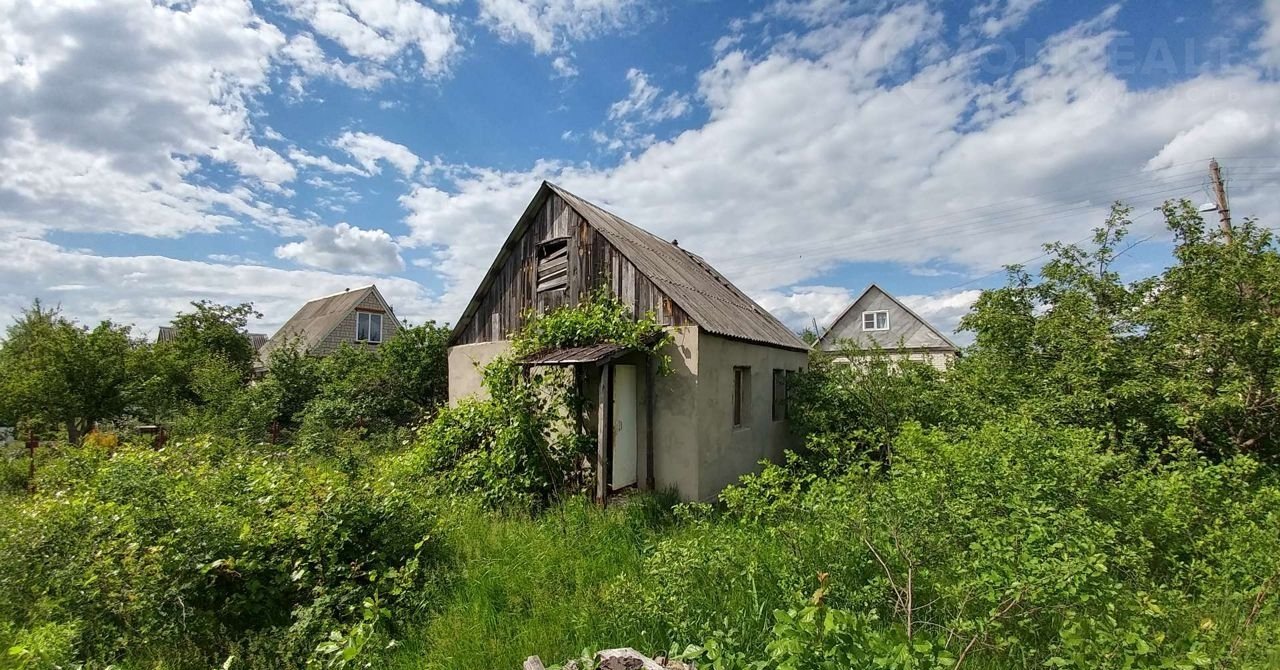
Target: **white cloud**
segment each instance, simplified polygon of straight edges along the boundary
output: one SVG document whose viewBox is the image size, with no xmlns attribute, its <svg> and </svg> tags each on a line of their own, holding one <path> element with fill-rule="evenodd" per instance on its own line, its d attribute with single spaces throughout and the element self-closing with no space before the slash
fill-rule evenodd
<svg viewBox="0 0 1280 670">
<path fill-rule="evenodd" d="M 251 328 L 271 333 L 309 299 L 375 282 L 400 317 L 419 322 L 438 313 L 432 298 L 418 283 L 409 280 L 363 273 L 333 273 L 314 270 L 286 270 L 256 265 L 208 263 L 155 256 L 100 256 L 66 249 L 46 241 L 23 238 L 0 238 L 0 255 L 7 259 L 0 267 L 0 312 L 14 314 L 29 305 L 33 296 L 62 306 L 64 312 L 86 324 L 106 319 L 125 324 L 136 324 L 144 333 L 170 321 L 176 312 L 190 308 L 190 301 L 207 299 L 222 303 L 252 302 L 265 316 Z"/>
<path fill-rule="evenodd" d="M 479 20 L 506 41 L 528 41 L 536 53 L 543 54 L 564 48 L 570 42 L 588 39 L 646 21 L 650 13 L 646 0 L 479 0 L 480 9 Z"/>
<path fill-rule="evenodd" d="M 400 243 L 428 249 L 445 285 L 445 312 L 459 313 L 541 179 L 550 179 L 701 255 L 746 291 L 785 309 L 783 298 L 839 264 L 865 262 L 947 267 L 980 274 L 1037 254 L 1043 241 L 1078 239 L 1104 219 L 1111 201 L 1124 198 L 1142 210 L 1170 197 L 1200 197 L 1208 155 L 1267 155 L 1280 143 L 1273 110 L 1280 109 L 1280 85 L 1248 67 L 1206 72 L 1163 87 L 1132 88 L 1108 68 L 1106 47 L 1119 35 L 1112 27 L 1113 9 L 1046 42 L 1036 62 L 991 81 L 982 52 L 946 46 L 941 14 L 919 4 L 902 6 L 879 16 L 857 15 L 776 41 L 762 54 L 728 51 L 700 75 L 699 96 L 710 120 L 606 168 L 546 162 L 522 171 L 463 168 L 443 169 L 402 199 L 411 233 Z M 1280 185 L 1275 171 L 1241 178 L 1232 182 L 1234 210 L 1265 213 L 1266 191 Z M 1160 232 L 1157 216 L 1139 222 L 1140 232 Z"/>
<path fill-rule="evenodd" d="M 323 77 L 336 80 L 352 88 L 368 90 L 375 89 L 394 75 L 384 68 L 366 61 L 352 64 L 327 56 L 311 34 L 302 33 L 291 37 L 282 50 L 284 56 L 294 63 L 307 77 Z M 290 79 L 290 85 L 295 94 L 302 94 L 305 82 L 300 76 Z"/>
<path fill-rule="evenodd" d="M 608 113 L 608 119 L 618 121 L 636 118 L 648 122 L 659 122 L 679 118 L 688 112 L 690 108 L 687 97 L 677 93 L 671 93 L 664 96 L 661 88 L 649 82 L 648 75 L 639 69 L 631 68 L 625 75 L 630 87 L 627 97 L 612 104 Z"/>
<path fill-rule="evenodd" d="M 759 304 L 794 330 L 815 329 L 819 332 L 828 327 L 849 305 L 856 297 L 848 288 L 829 286 L 798 286 L 786 291 L 767 291 L 758 293 L 755 297 Z"/>
<path fill-rule="evenodd" d="M 367 273 L 386 274 L 404 270 L 404 263 L 399 254 L 399 248 L 388 233 L 380 229 L 366 230 L 343 222 L 331 227 L 318 227 L 309 232 L 303 241 L 285 244 L 275 249 L 275 257 L 290 260 L 312 267 L 345 272 L 360 271 Z"/>
<path fill-rule="evenodd" d="M 1280 0 L 1263 0 L 1262 7 L 1263 26 L 1256 46 L 1262 54 L 1263 63 L 1273 69 L 1280 69 Z"/>
<path fill-rule="evenodd" d="M 953 340 L 962 345 L 972 340 L 972 334 L 964 332 L 956 333 L 961 318 L 968 313 L 981 294 L 980 289 L 969 289 L 967 290 L 949 290 L 930 295 L 906 295 L 898 298 L 905 304 L 933 326 Z"/>
<path fill-rule="evenodd" d="M 387 64 L 415 52 L 422 72 L 433 75 L 445 72 L 452 57 L 461 49 L 451 17 L 413 0 L 282 0 L 297 18 L 307 23 L 318 33 L 334 41 L 352 56 L 379 64 Z"/>
<path fill-rule="evenodd" d="M 993 38 L 1022 26 L 1026 21 L 1034 9 L 1043 4 L 1043 0 L 988 0 L 972 8 L 971 17 L 977 24 L 977 28 L 984 36 Z"/>
<path fill-rule="evenodd" d="M 299 165 L 309 167 L 314 167 L 331 173 L 369 176 L 370 172 L 349 164 L 339 163 L 326 156 L 312 154 L 302 149 L 294 147 L 288 153 L 290 160 Z"/>
<path fill-rule="evenodd" d="M 556 78 L 572 78 L 578 75 L 579 71 L 569 57 L 561 55 L 556 57 L 552 60 L 552 65 Z"/>
<path fill-rule="evenodd" d="M 676 119 L 686 115 L 691 108 L 688 96 L 675 92 L 667 93 L 660 87 L 650 82 L 648 74 L 636 68 L 630 68 L 626 74 L 629 90 L 626 97 L 613 103 L 608 110 L 607 117 L 611 127 L 606 131 L 597 129 L 591 133 L 592 139 L 597 143 L 605 146 L 611 150 L 644 148 L 653 144 L 658 138 L 647 130 L 656 124 Z"/>
<path fill-rule="evenodd" d="M 245 0 L 216 0 L 172 7 L 136 0 L 102 0 L 96 3 L 17 0 L 0 1 L 0 227 L 36 233 L 49 229 L 111 231 L 170 237 L 189 231 L 208 231 L 236 225 L 237 218 L 275 227 L 296 227 L 300 223 L 287 213 L 264 202 L 258 192 L 288 193 L 284 186 L 296 176 L 294 166 L 276 152 L 255 142 L 250 102 L 267 88 L 273 58 L 286 39 L 277 28 L 260 20 Z M 229 168 L 240 181 L 220 190 L 194 178 L 204 162 Z"/>
<path fill-rule="evenodd" d="M 362 167 L 367 174 L 379 174 L 381 170 L 380 161 L 385 161 L 394 167 L 407 177 L 411 177 L 421 162 L 420 158 L 405 146 L 366 132 L 356 132 L 346 131 L 334 142 L 335 146 L 351 155 Z"/>
</svg>

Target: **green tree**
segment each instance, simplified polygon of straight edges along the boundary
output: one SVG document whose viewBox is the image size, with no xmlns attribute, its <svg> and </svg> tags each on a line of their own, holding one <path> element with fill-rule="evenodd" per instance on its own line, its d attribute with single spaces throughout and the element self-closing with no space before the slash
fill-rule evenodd
<svg viewBox="0 0 1280 670">
<path fill-rule="evenodd" d="M 100 421 L 121 416 L 128 405 L 127 365 L 132 347 L 128 328 L 104 321 L 91 330 L 61 316 L 58 309 L 46 309 L 37 299 L 8 329 L 6 339 L 0 347 L 0 419 L 16 424 L 62 426 L 70 442 L 76 443 Z"/>
<path fill-rule="evenodd" d="M 247 326 L 249 318 L 262 318 L 249 302 L 231 306 L 200 300 L 192 303 L 193 311 L 180 313 L 173 319 L 174 335 L 172 343 L 181 361 L 190 362 L 209 356 L 218 356 L 235 368 L 246 378 L 252 372 L 256 358 L 256 350 L 248 337 Z"/>
<path fill-rule="evenodd" d="M 447 401 L 448 369 L 447 353 L 450 330 L 443 326 L 438 326 L 433 320 L 421 325 L 402 329 L 389 341 L 380 347 L 381 356 L 388 371 L 399 379 L 397 386 L 407 399 L 425 410 L 432 410 Z"/>
<path fill-rule="evenodd" d="M 1175 238 L 1176 264 L 1148 286 L 1141 314 L 1146 331 L 1144 355 L 1139 358 L 1159 396 L 1168 399 L 1170 420 L 1203 451 L 1222 454 L 1254 453 L 1273 459 L 1280 456 L 1280 391 L 1280 254 L 1273 233 L 1249 219 L 1234 229 L 1229 239 L 1217 226 L 1206 226 L 1199 212 L 1188 202 L 1166 204 L 1163 212 Z"/>
</svg>

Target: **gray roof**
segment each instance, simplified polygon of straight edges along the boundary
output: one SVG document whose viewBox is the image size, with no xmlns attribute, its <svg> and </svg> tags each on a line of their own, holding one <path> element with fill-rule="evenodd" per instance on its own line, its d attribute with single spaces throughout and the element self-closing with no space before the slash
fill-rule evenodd
<svg viewBox="0 0 1280 670">
<path fill-rule="evenodd" d="M 171 341 L 175 339 L 176 335 L 176 328 L 173 326 L 162 326 L 158 328 L 156 339 L 156 343 Z M 251 333 L 246 333 L 246 337 L 250 340 L 255 350 L 261 349 L 268 340 L 268 335 L 261 333 Z"/>
<path fill-rule="evenodd" d="M 268 361 L 273 351 L 296 341 L 303 351 L 310 351 L 322 342 L 342 321 L 355 308 L 371 293 L 378 293 L 374 284 L 363 288 L 348 290 L 309 301 L 292 316 L 259 350 L 259 359 L 264 363 Z"/>
<path fill-rule="evenodd" d="M 650 233 L 597 206 L 553 184 L 544 182 L 544 189 L 549 189 L 557 194 L 602 235 L 642 273 L 678 305 L 702 329 L 712 334 L 790 349 L 803 350 L 809 349 L 797 335 L 708 264 L 704 259 Z"/>
</svg>

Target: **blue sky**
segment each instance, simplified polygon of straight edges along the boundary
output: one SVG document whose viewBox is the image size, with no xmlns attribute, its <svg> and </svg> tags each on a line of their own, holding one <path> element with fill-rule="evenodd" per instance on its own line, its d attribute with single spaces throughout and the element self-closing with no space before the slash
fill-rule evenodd
<svg viewBox="0 0 1280 670">
<path fill-rule="evenodd" d="M 1117 198 L 1133 204 L 1137 247 L 1125 257 L 1125 272 L 1136 277 L 1166 264 L 1169 246 L 1153 206 L 1171 196 L 1206 201 L 1207 159 L 1223 160 L 1236 216 L 1269 215 L 1280 181 L 1280 0 L 1104 3 L 1051 0 L 987 0 L 971 3 L 798 0 L 652 2 L 648 0 L 326 0 L 149 2 L 0 0 L 0 252 L 0 311 L 11 316 L 38 296 L 86 322 L 107 318 L 150 331 L 192 300 L 253 301 L 265 315 L 254 327 L 269 333 L 308 298 L 374 281 L 408 320 L 454 321 L 539 181 L 547 178 L 701 254 L 793 327 L 830 320 L 870 282 L 876 282 L 949 331 L 983 287 L 999 284 L 1001 264 L 1035 260 L 1044 242 L 1083 239 Z"/>
</svg>

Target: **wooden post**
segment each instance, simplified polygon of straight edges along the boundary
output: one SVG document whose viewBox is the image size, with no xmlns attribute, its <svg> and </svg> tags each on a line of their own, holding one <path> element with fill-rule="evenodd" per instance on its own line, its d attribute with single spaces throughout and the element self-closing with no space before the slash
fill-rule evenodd
<svg viewBox="0 0 1280 670">
<path fill-rule="evenodd" d="M 645 452 L 646 471 L 644 485 L 645 490 L 653 491 L 655 487 L 654 457 L 654 424 L 655 410 L 656 358 L 652 356 L 646 356 L 646 363 L 645 389 L 646 397 L 646 423 Z"/>
<path fill-rule="evenodd" d="M 1233 236 L 1228 201 L 1219 163 L 1215 158 L 1211 160 L 1209 167 L 1211 182 L 1220 216 L 1220 227 L 1228 243 L 1232 242 Z"/>
<path fill-rule="evenodd" d="M 597 403 L 597 418 L 598 426 L 596 499 L 598 504 L 606 506 L 609 490 L 609 475 L 610 467 L 609 458 L 612 439 L 612 418 L 611 413 L 612 377 L 613 369 L 612 365 L 605 365 L 600 368 L 600 379 Z"/>
<path fill-rule="evenodd" d="M 29 493 L 36 493 L 36 452 L 39 442 L 33 430 L 29 430 L 26 445 L 29 455 L 29 468 L 27 488 Z"/>
</svg>

